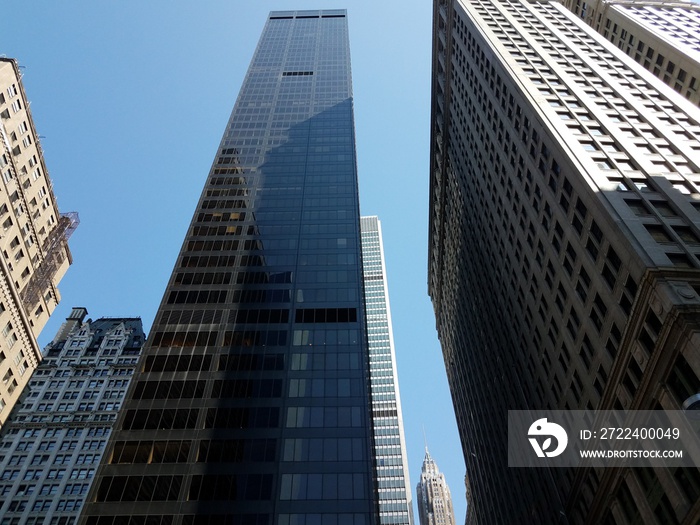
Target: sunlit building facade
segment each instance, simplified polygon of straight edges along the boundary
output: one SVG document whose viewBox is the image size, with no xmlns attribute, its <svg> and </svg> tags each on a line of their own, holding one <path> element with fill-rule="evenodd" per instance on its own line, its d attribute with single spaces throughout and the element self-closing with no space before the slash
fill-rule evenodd
<svg viewBox="0 0 700 525">
<path fill-rule="evenodd" d="M 344 10 L 271 12 L 228 123 L 156 317 L 142 360 L 80 522 L 90 525 L 124 524 L 371 525 L 377 516 L 375 492 L 360 240 L 360 230 L 347 15 Z M 153 461 L 155 446 L 167 440 L 168 452 Z"/>
<path fill-rule="evenodd" d="M 417 503 L 419 511 L 419 519 L 420 525 L 456 525 L 450 490 L 443 473 L 439 471 L 437 464 L 426 447 L 426 451 L 421 470 L 420 480 L 416 487 Z"/>
<path fill-rule="evenodd" d="M 22 81 L 20 69 L 15 59 L 0 58 L 0 319 L 0 429 L 6 420 L 35 368 L 41 360 L 41 352 L 36 339 L 60 300 L 60 296 L 57 286 L 72 261 L 67 241 L 78 222 L 76 213 L 63 214 L 59 212 L 36 129 Z"/>
<path fill-rule="evenodd" d="M 362 258 L 367 326 L 374 440 L 374 456 L 378 489 L 379 521 L 381 525 L 413 525 L 413 511 L 400 396 L 384 255 L 381 224 L 377 216 L 361 217 Z"/>
<path fill-rule="evenodd" d="M 507 469 L 507 410 L 512 409 L 684 409 L 697 402 L 700 382 L 700 111 L 691 102 L 666 87 L 558 2 L 436 0 L 434 5 L 429 254 L 429 286 L 467 467 L 470 523 L 601 523 L 606 525 L 636 523 L 693 523 L 700 520 L 700 473 L 697 468 L 635 469 Z"/>
<path fill-rule="evenodd" d="M 625 53 L 676 91 L 690 100 L 696 105 L 700 105 L 700 3 L 687 1 L 651 0 L 563 0 L 565 5 Z"/>
</svg>

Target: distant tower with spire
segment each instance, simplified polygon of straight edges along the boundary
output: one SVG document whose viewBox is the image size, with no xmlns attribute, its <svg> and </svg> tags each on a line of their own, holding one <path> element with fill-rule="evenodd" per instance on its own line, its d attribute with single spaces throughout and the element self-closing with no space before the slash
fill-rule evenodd
<svg viewBox="0 0 700 525">
<path fill-rule="evenodd" d="M 437 464 L 431 456 L 426 445 L 425 456 L 422 466 L 420 480 L 416 488 L 420 525 L 455 525 L 455 519 L 450 491 L 443 474 L 439 470 Z"/>
</svg>

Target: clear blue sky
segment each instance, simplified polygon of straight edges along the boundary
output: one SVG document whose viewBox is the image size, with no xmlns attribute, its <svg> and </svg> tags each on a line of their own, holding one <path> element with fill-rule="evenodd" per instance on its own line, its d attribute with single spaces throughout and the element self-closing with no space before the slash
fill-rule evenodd
<svg viewBox="0 0 700 525">
<path fill-rule="evenodd" d="M 429 119 L 432 6 L 430 1 L 407 3 L 399 0 L 338 2 L 298 0 L 266 2 L 131 0 L 109 2 L 36 0 L 31 2 L 10 2 L 0 22 L 0 54 L 18 59 L 24 70 L 24 83 L 61 211 L 78 211 L 82 222 L 70 242 L 75 262 L 60 285 L 63 301 L 39 340 L 44 346 L 73 306 L 86 306 L 92 316 L 141 316 L 149 329 L 268 11 L 279 9 L 348 8 L 349 15 L 362 215 L 379 215 L 382 224 L 413 493 L 424 454 L 423 426 L 432 455 L 445 473 L 453 495 L 457 524 L 465 518 L 464 477 L 465 469 L 426 283 L 427 257 Z"/>
</svg>

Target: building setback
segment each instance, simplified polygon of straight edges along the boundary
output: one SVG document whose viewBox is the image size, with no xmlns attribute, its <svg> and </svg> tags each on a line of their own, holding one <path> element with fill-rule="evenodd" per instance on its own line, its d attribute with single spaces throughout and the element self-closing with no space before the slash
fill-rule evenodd
<svg viewBox="0 0 700 525">
<path fill-rule="evenodd" d="M 367 325 L 374 440 L 374 451 L 379 503 L 379 521 L 380 525 L 413 524 L 413 511 L 396 362 L 383 247 L 381 224 L 377 217 L 361 217 L 362 259 Z"/>
<path fill-rule="evenodd" d="M 441 473 L 435 461 L 430 455 L 426 446 L 426 452 L 422 466 L 420 480 L 416 488 L 420 525 L 456 525 L 451 495 L 443 473 Z"/>
<path fill-rule="evenodd" d="M 57 286 L 73 259 L 66 241 L 77 225 L 77 213 L 60 214 L 57 205 L 22 82 L 19 66 L 15 60 L 0 57 L 0 238 L 0 372 L 0 429 L 6 420 L 35 368 L 41 360 L 41 352 L 36 339 L 60 300 L 60 296 Z"/>
<path fill-rule="evenodd" d="M 102 318 L 97 320 L 85 319 L 88 311 L 83 308 L 74 308 L 54 339 L 45 349 L 45 357 L 34 372 L 20 400 L 16 405 L 9 420 L 3 428 L 0 444 L 0 522 L 4 525 L 70 525 L 75 523 L 91 484 L 137 362 L 145 338 L 140 318 Z"/>
<path fill-rule="evenodd" d="M 695 468 L 637 469 L 507 469 L 507 410 L 512 409 L 684 409 L 696 402 L 700 388 L 700 230 L 700 112 L 691 103 L 663 85 L 559 3 L 498 0 L 437 0 L 434 4 L 429 257 L 429 285 L 468 472 L 469 523 L 490 524 L 515 523 L 696 523 L 700 518 L 700 472 Z"/>
<path fill-rule="evenodd" d="M 690 2 L 658 0 L 595 0 L 591 1 L 565 0 L 561 2 L 620 49 L 665 83 L 697 105 L 700 105 L 700 5 Z"/>
<path fill-rule="evenodd" d="M 377 511 L 373 473 L 367 351 L 363 301 L 358 199 L 348 29 L 345 10 L 271 12 L 227 126 L 144 349 L 143 366 L 137 373 L 80 522 L 91 525 L 131 524 L 360 525 L 374 524 Z M 156 463 L 150 460 L 154 446 L 166 440 L 172 451 Z"/>
</svg>

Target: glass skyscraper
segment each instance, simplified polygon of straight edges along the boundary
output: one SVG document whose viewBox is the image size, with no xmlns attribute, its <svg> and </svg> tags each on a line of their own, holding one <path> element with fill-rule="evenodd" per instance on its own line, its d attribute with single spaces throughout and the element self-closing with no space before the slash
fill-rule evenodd
<svg viewBox="0 0 700 525">
<path fill-rule="evenodd" d="M 376 514 L 361 257 L 348 30 L 345 10 L 271 12 L 218 150 L 152 328 L 151 335 L 87 503 L 82 523 L 93 525 L 122 524 L 369 525 Z"/>
<path fill-rule="evenodd" d="M 378 489 L 380 525 L 412 525 L 413 517 L 410 485 L 394 346 L 380 221 L 374 216 L 361 218 L 362 258 L 367 323 L 373 427 L 375 450 L 375 461 Z"/>
<path fill-rule="evenodd" d="M 140 318 L 114 318 L 86 319 L 86 308 L 78 307 L 73 309 L 50 344 L 44 350 L 44 358 L 32 375 L 0 436 L 0 525 L 74 525 L 79 514 L 117 416 L 120 405 L 133 374 L 145 337 Z"/>
</svg>

